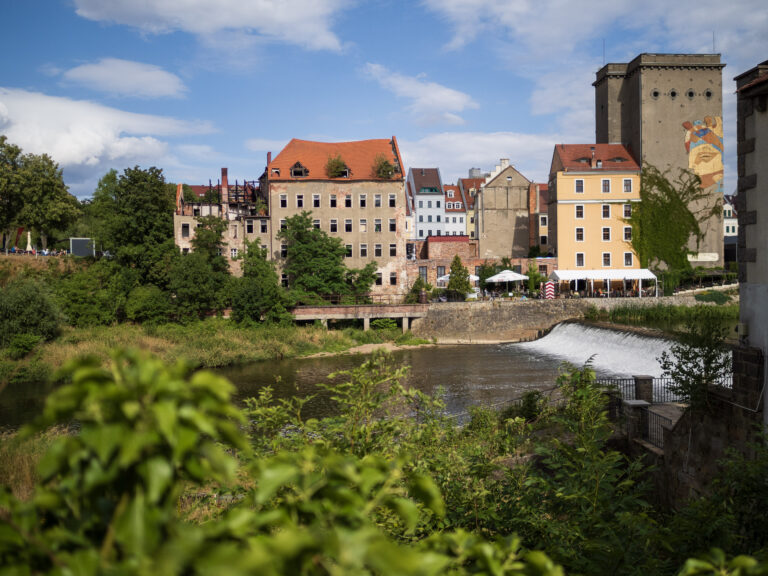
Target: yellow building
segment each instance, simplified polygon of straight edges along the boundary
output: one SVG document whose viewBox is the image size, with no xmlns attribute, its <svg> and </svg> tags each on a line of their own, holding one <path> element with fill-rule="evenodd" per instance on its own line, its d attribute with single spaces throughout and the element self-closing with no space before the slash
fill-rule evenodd
<svg viewBox="0 0 768 576">
<path fill-rule="evenodd" d="M 555 146 L 549 177 L 549 239 L 557 257 L 559 269 L 595 271 L 585 277 L 600 277 L 598 271 L 639 269 L 639 262 L 631 246 L 632 228 L 626 220 L 631 214 L 633 204 L 640 201 L 640 167 L 626 148 L 620 144 L 562 145 Z"/>
</svg>

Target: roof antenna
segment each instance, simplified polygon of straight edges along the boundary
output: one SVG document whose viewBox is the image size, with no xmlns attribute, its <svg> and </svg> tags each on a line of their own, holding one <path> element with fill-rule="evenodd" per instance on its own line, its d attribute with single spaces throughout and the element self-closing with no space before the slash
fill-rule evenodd
<svg viewBox="0 0 768 576">
<path fill-rule="evenodd" d="M 715 31 L 713 29 L 712 35 L 713 49 L 713 53 L 716 53 L 715 35 Z"/>
<path fill-rule="evenodd" d="M 605 46 L 605 41 L 604 37 L 602 41 L 603 47 L 603 65 L 604 67 L 606 63 Z"/>
</svg>

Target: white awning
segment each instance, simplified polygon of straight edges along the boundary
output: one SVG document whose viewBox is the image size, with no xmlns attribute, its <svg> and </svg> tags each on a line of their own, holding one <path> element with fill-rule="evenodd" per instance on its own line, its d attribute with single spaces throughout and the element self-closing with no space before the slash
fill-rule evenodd
<svg viewBox="0 0 768 576">
<path fill-rule="evenodd" d="M 648 269 L 628 269 L 624 270 L 620 269 L 590 270 L 555 270 L 550 274 L 549 279 L 557 281 L 590 280 L 656 280 L 656 276 Z"/>
</svg>

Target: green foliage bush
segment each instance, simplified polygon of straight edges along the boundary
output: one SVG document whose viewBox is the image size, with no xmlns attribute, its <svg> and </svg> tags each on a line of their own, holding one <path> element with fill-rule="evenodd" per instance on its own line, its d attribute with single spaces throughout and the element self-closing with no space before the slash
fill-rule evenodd
<svg viewBox="0 0 768 576">
<path fill-rule="evenodd" d="M 722 305 L 726 304 L 730 301 L 730 297 L 726 294 L 722 292 L 718 291 L 706 291 L 706 292 L 695 294 L 694 297 L 697 302 L 708 303 L 714 303 L 718 305 Z"/>
<path fill-rule="evenodd" d="M 23 358 L 33 351 L 41 341 L 40 336 L 33 334 L 23 333 L 14 335 L 11 339 L 8 348 L 8 355 L 13 360 L 19 360 Z"/>
<path fill-rule="evenodd" d="M 132 321 L 142 323 L 156 323 L 169 322 L 172 308 L 170 298 L 168 293 L 153 285 L 147 285 L 145 286 L 139 286 L 133 289 L 128 296 L 125 309 L 127 318 Z"/>
<path fill-rule="evenodd" d="M 374 176 L 381 179 L 390 179 L 394 174 L 394 167 L 390 161 L 381 153 L 374 158 L 373 173 Z"/>
<path fill-rule="evenodd" d="M 58 335 L 61 318 L 60 312 L 54 300 L 43 285 L 29 279 L 19 279 L 11 282 L 0 291 L 0 347 L 8 346 L 17 335 L 27 335 L 36 336 L 43 340 L 49 340 Z"/>
<path fill-rule="evenodd" d="M 339 153 L 335 156 L 329 156 L 325 166 L 325 171 L 328 178 L 338 178 L 343 176 L 347 169 L 346 164 Z"/>
</svg>

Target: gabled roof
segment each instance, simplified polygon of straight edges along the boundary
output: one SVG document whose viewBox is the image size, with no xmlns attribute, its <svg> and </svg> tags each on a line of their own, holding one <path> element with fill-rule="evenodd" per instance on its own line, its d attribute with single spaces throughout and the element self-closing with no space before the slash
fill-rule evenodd
<svg viewBox="0 0 768 576">
<path fill-rule="evenodd" d="M 388 180 L 379 178 L 373 173 L 376 157 L 382 155 L 397 169 L 390 181 L 403 180 L 403 164 L 395 136 L 390 139 L 381 139 L 331 143 L 309 141 L 292 139 L 267 167 L 267 174 L 270 181 L 330 180 L 337 181 Z M 325 168 L 328 159 L 340 155 L 349 171 L 348 177 L 328 178 Z M 297 177 L 291 176 L 291 168 L 298 163 L 308 171 L 307 176 Z"/>
<path fill-rule="evenodd" d="M 408 180 L 413 183 L 413 193 L 418 194 L 429 193 L 442 194 L 442 185 L 438 168 L 410 168 L 408 175 Z"/>
<path fill-rule="evenodd" d="M 459 212 L 464 213 L 466 210 L 466 206 L 461 191 L 457 185 L 444 185 L 443 187 L 445 194 L 444 202 L 445 201 L 446 212 Z M 453 197 L 448 197 L 448 190 L 453 191 Z M 457 203 L 461 203 L 461 208 L 452 207 Z M 451 206 L 449 209 L 449 203 Z"/>
<path fill-rule="evenodd" d="M 459 186 L 468 194 L 470 189 L 474 188 L 478 192 L 481 186 L 485 182 L 485 178 L 464 178 L 459 180 Z"/>
<path fill-rule="evenodd" d="M 567 171 L 578 171 L 582 172 L 593 171 L 611 171 L 640 172 L 640 167 L 627 148 L 620 144 L 557 144 L 555 148 L 553 160 L 553 171 L 555 171 L 556 159 L 559 159 L 560 169 Z"/>
</svg>

